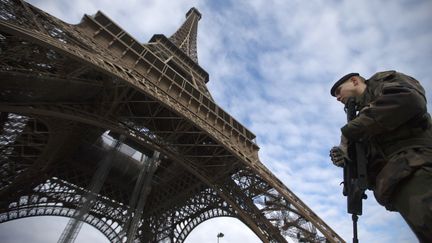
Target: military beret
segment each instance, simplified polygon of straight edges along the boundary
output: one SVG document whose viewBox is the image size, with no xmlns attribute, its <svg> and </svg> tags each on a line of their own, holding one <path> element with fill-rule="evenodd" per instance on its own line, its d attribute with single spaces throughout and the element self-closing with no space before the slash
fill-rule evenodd
<svg viewBox="0 0 432 243">
<path fill-rule="evenodd" d="M 337 81 L 335 83 L 331 89 L 330 93 L 331 93 L 332 96 L 336 96 L 335 93 L 336 89 L 342 84 L 349 79 L 354 76 L 359 76 L 359 73 L 350 73 L 348 74 L 347 74 L 341 78 Z"/>
</svg>

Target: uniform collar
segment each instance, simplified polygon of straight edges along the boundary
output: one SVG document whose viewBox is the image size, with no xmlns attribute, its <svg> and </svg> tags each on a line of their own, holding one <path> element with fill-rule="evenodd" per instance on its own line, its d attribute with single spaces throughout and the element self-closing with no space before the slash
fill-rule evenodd
<svg viewBox="0 0 432 243">
<path fill-rule="evenodd" d="M 359 108 L 361 108 L 367 105 L 370 101 L 371 97 L 371 93 L 369 87 L 369 85 L 368 84 L 365 90 L 362 95 L 356 97 L 356 103 Z"/>
</svg>

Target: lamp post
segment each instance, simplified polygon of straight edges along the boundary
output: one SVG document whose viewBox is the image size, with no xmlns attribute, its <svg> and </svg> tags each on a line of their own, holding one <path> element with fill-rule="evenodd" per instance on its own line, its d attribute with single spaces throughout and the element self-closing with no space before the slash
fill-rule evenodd
<svg viewBox="0 0 432 243">
<path fill-rule="evenodd" d="M 217 243 L 219 243 L 219 238 L 225 237 L 224 236 L 224 234 L 220 232 L 220 233 L 217 234 Z"/>
</svg>

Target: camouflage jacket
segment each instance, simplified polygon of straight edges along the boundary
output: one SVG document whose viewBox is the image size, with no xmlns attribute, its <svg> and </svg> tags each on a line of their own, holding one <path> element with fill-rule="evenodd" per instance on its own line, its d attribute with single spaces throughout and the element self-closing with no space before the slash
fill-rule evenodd
<svg viewBox="0 0 432 243">
<path fill-rule="evenodd" d="M 368 171 L 370 189 L 374 190 L 377 201 L 391 209 L 391 196 L 398 183 L 412 173 L 419 167 L 425 164 L 432 164 L 432 121 L 427 111 L 425 91 L 418 81 L 407 75 L 393 71 L 378 72 L 367 80 L 367 87 L 362 96 L 357 98 L 357 102 L 359 113 L 357 117 L 341 128 L 342 134 L 349 140 L 362 140 L 367 147 Z"/>
</svg>

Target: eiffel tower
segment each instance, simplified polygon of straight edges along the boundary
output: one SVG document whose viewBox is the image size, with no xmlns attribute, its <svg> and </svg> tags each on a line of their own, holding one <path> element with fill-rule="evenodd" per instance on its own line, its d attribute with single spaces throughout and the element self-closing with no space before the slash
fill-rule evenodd
<svg viewBox="0 0 432 243">
<path fill-rule="evenodd" d="M 96 228 L 112 242 L 182 242 L 197 225 L 211 218 L 224 216 L 237 218 L 253 231 L 263 242 L 287 242 L 287 238 L 300 242 L 345 242 L 342 238 L 336 233 L 260 162 L 254 134 L 216 104 L 206 86 L 210 76 L 198 63 L 196 43 L 198 22 L 202 14 L 193 7 L 186 15 L 186 20 L 170 38 L 163 35 L 155 35 L 143 45 L 101 12 L 84 16 L 78 25 L 68 24 L 21 0 L 0 0 L 0 223 L 27 217 L 48 215 L 70 217 L 69 223 L 58 242 L 73 242 L 83 221 Z"/>
</svg>

